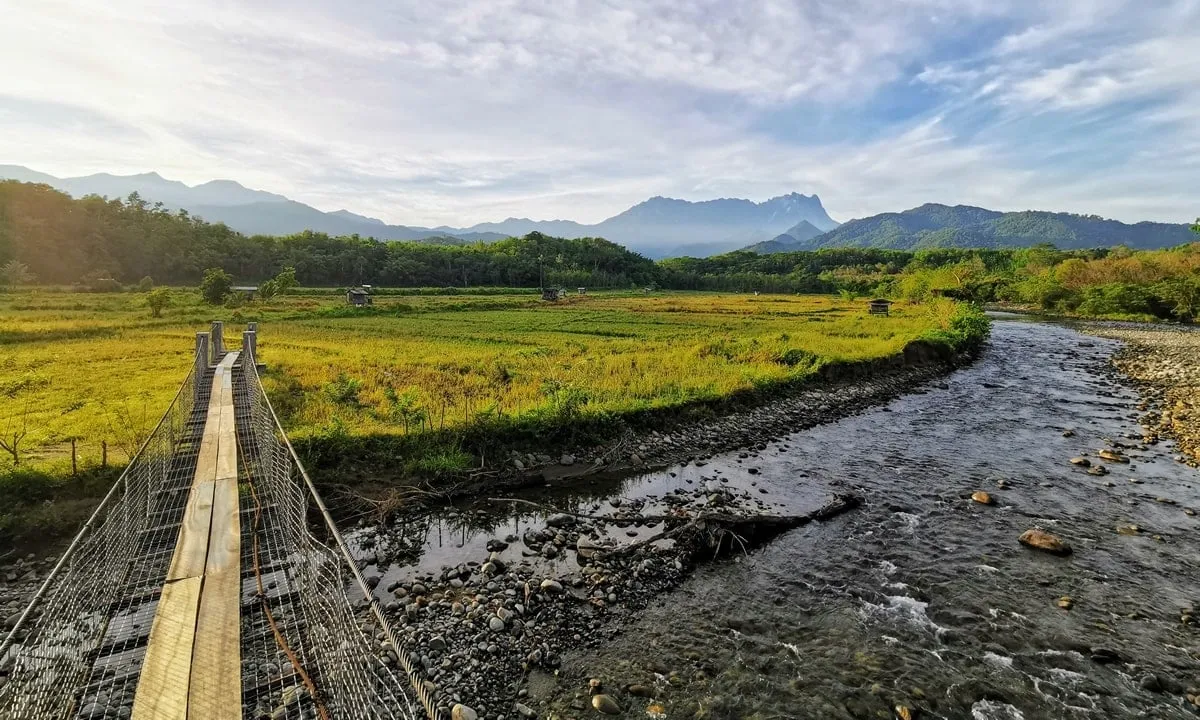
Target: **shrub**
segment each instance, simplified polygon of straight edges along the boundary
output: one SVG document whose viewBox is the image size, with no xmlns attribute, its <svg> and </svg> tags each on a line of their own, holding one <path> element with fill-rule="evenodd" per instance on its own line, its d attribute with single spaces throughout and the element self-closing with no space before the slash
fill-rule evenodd
<svg viewBox="0 0 1200 720">
<path fill-rule="evenodd" d="M 1119 283 L 1113 283 L 1089 288 L 1084 291 L 1082 300 L 1077 310 L 1082 314 L 1093 316 L 1110 315 L 1137 315 L 1154 314 L 1154 299 L 1146 288 L 1135 285 Z"/>
<path fill-rule="evenodd" d="M 145 276 L 137 283 L 137 292 L 149 293 L 154 287 L 153 279 L 149 276 Z"/>
<path fill-rule="evenodd" d="M 818 358 L 812 353 L 802 349 L 796 348 L 790 348 L 783 352 L 776 358 L 776 362 L 789 367 L 793 367 L 803 364 L 815 364 Z"/>
<path fill-rule="evenodd" d="M 223 303 L 230 292 L 232 287 L 232 277 L 221 268 L 208 268 L 204 273 L 200 288 L 203 299 L 210 304 L 219 305 Z"/>
<path fill-rule="evenodd" d="M 358 405 L 362 382 L 350 377 L 346 373 L 342 372 L 331 382 L 324 387 L 324 393 L 334 403 L 342 405 Z"/>
<path fill-rule="evenodd" d="M 170 293 L 168 289 L 164 287 L 160 287 L 150 291 L 147 296 L 147 304 L 151 312 L 152 317 L 160 317 L 163 311 L 170 303 Z"/>
</svg>

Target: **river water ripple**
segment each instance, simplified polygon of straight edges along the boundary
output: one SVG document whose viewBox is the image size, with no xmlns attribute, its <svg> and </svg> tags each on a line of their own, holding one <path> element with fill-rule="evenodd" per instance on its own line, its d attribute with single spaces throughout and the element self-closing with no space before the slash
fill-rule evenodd
<svg viewBox="0 0 1200 720">
<path fill-rule="evenodd" d="M 776 500 L 810 504 L 814 494 L 853 488 L 868 499 L 863 510 L 791 532 L 741 561 L 711 565 L 630 622 L 618 641 L 569 657 L 568 670 L 625 682 L 645 682 L 656 670 L 677 672 L 669 717 L 891 718 L 898 704 L 937 718 L 1196 718 L 1184 695 L 1186 687 L 1200 685 L 1198 630 L 1180 621 L 1200 595 L 1200 551 L 1196 519 L 1183 511 L 1200 505 L 1197 471 L 1173 461 L 1171 442 L 1128 450 L 1130 465 L 1106 463 L 1112 474 L 1097 478 L 1068 463 L 1069 458 L 1106 447 L 1106 440 L 1140 444 L 1137 392 L 1114 376 L 1107 359 L 1117 345 L 1057 325 L 1001 321 L 983 358 L 926 393 L 904 396 L 884 408 L 790 436 L 759 455 L 757 481 Z M 1037 553 L 1017 544 L 1018 534 L 1038 525 L 1071 542 L 1076 552 L 1066 559 Z M 976 489 L 989 490 L 998 504 L 978 505 L 967 498 Z M 1116 526 L 1133 523 L 1143 529 L 1135 536 L 1119 535 Z M 1057 606 L 1062 595 L 1075 601 L 1068 611 Z M 566 694 L 569 689 L 548 687 L 547 694 Z"/>
<path fill-rule="evenodd" d="M 620 614 L 616 638 L 569 652 L 557 677 L 534 672 L 528 680 L 529 701 L 560 708 L 559 717 L 585 716 L 587 678 L 600 676 L 611 689 L 637 682 L 655 689 L 653 702 L 626 695 L 626 716 L 685 718 L 892 718 L 904 707 L 915 717 L 982 720 L 1086 718 L 1194 718 L 1198 714 L 1184 696 L 1200 684 L 1200 631 L 1185 622 L 1200 597 L 1200 541 L 1190 508 L 1200 508 L 1200 473 L 1174 461 L 1172 442 L 1142 445 L 1138 392 L 1112 369 L 1108 357 L 1120 345 L 1053 324 L 999 320 L 981 360 L 927 388 L 870 411 L 779 439 L 758 452 L 732 452 L 614 484 L 595 480 L 576 496 L 530 496 L 566 509 L 595 510 L 606 497 L 639 498 L 714 481 L 754 494 L 767 512 L 811 511 L 833 492 L 855 491 L 867 499 L 862 509 L 787 533 L 761 549 L 704 567 L 642 611 Z M 515 535 L 543 520 L 537 513 L 481 520 L 479 511 L 452 511 L 424 527 L 411 563 L 392 564 L 381 587 L 485 554 L 486 540 L 508 527 Z M 1075 548 L 1069 558 L 1043 554 L 1018 545 L 1017 536 L 1035 526 L 1059 535 Z M 1095 453 L 1115 442 L 1124 444 L 1129 464 L 1098 461 Z M 1111 474 L 1097 477 L 1068 462 L 1080 454 L 1107 465 Z M 997 504 L 984 506 L 969 500 L 973 490 L 988 490 Z M 1138 525 L 1136 535 L 1117 534 L 1117 526 Z M 578 570 L 566 559 L 548 572 Z"/>
</svg>

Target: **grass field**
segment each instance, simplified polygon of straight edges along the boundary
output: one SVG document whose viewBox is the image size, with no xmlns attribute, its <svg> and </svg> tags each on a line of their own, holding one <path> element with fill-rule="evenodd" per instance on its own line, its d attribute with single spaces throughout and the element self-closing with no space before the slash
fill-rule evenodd
<svg viewBox="0 0 1200 720">
<path fill-rule="evenodd" d="M 123 465 L 157 421 L 189 369 L 195 334 L 215 318 L 227 321 L 227 344 L 237 346 L 244 321 L 258 320 L 260 358 L 269 368 L 263 380 L 291 435 L 302 448 L 343 447 L 353 439 L 392 439 L 405 454 L 394 462 L 409 469 L 448 470 L 472 460 L 453 443 L 457 434 L 517 431 L 535 433 L 724 398 L 737 393 L 769 390 L 806 378 L 828 362 L 867 360 L 895 354 L 912 340 L 948 329 L 959 308 L 949 301 L 894 305 L 891 317 L 867 316 L 864 302 L 821 296 L 597 293 L 544 304 L 534 293 L 471 295 L 381 295 L 369 310 L 347 308 L 339 295 L 298 294 L 234 309 L 202 305 L 194 292 L 179 290 L 161 318 L 152 318 L 140 293 L 89 294 L 35 290 L 0 295 L 0 431 L 6 439 L 26 428 L 17 453 L 22 467 L 62 479 L 70 475 L 72 437 L 81 471 L 97 467 L 106 443 L 109 465 Z M 0 474 L 13 470 L 11 455 L 0 456 Z"/>
</svg>

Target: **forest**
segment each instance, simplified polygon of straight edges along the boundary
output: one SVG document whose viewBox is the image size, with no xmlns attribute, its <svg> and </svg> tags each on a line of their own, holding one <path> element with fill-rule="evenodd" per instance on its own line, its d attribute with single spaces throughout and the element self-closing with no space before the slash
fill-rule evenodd
<svg viewBox="0 0 1200 720">
<path fill-rule="evenodd" d="M 604 288 L 658 287 L 663 289 L 783 293 L 838 293 L 852 297 L 874 295 L 912 299 L 940 295 L 980 302 L 1008 302 L 1061 313 L 1095 316 L 1192 320 L 1200 311 L 1200 243 L 1188 243 L 1164 250 L 1132 250 L 1125 247 L 1061 250 L 1047 242 L 1030 247 L 969 249 L 937 248 L 908 251 L 868 248 L 837 248 L 770 254 L 739 251 L 708 258 L 673 258 L 655 262 L 599 237 L 569 240 L 536 233 L 491 243 L 383 242 L 357 236 L 337 237 L 311 232 L 288 236 L 245 236 L 225 226 L 153 205 L 134 195 L 122 201 L 92 196 L 76 199 L 45 185 L 0 181 L 0 266 L 8 267 L 0 282 L 72 285 L 81 290 L 110 291 L 124 286 L 195 285 L 209 268 L 222 268 L 238 283 L 260 283 L 291 267 L 299 284 L 313 288 L 368 284 L 385 288 L 442 288 L 446 293 L 479 288 L 530 288 L 549 286 Z"/>
</svg>

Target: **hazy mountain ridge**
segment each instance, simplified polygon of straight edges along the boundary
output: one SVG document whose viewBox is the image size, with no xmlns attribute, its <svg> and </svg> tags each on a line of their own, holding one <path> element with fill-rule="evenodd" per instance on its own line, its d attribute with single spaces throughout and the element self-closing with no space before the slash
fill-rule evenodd
<svg viewBox="0 0 1200 720">
<path fill-rule="evenodd" d="M 569 238 L 604 237 L 652 257 L 677 255 L 684 251 L 712 254 L 732 250 L 751 242 L 765 240 L 805 219 L 821 229 L 833 229 L 839 225 L 827 215 L 818 197 L 794 193 L 759 202 L 727 198 L 696 202 L 656 196 L 592 226 L 568 220 L 538 220 L 511 217 L 499 222 L 480 223 L 466 228 L 390 225 L 381 220 L 344 210 L 325 212 L 277 194 L 250 189 L 230 180 L 215 180 L 195 186 L 163 178 L 155 172 L 121 177 L 105 173 L 73 178 L 59 178 L 18 166 L 0 166 L 0 177 L 47 184 L 77 197 L 92 194 L 121 199 L 135 191 L 149 202 L 161 202 L 171 209 L 182 209 L 211 222 L 222 222 L 245 234 L 286 235 L 309 230 L 336 235 L 356 235 L 384 240 L 426 241 L 449 238 L 470 242 L 487 242 L 537 231 L 552 236 Z"/>
<path fill-rule="evenodd" d="M 1122 245 L 1142 249 L 1169 247 L 1194 240 L 1188 225 L 1152 222 L 1129 224 L 1097 216 L 1043 211 L 1002 212 L 966 205 L 951 206 L 930 203 L 902 212 L 881 214 L 849 221 L 829 232 L 793 243 L 777 243 L 767 248 L 749 247 L 759 252 L 777 252 L 838 247 L 855 247 L 909 250 L 944 247 L 965 248 L 1025 247 L 1042 243 L 1052 243 L 1061 249 L 1078 249 Z"/>
<path fill-rule="evenodd" d="M 802 249 L 804 244 L 809 240 L 822 234 L 821 230 L 806 220 L 802 221 L 785 232 L 769 240 L 751 245 L 743 249 L 762 254 L 785 252 Z"/>
</svg>

